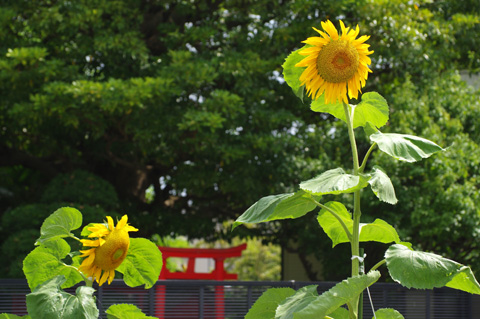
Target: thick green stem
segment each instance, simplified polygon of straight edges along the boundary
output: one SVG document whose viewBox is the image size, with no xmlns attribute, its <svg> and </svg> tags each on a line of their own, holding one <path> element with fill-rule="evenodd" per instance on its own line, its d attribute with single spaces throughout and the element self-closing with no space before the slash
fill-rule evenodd
<svg viewBox="0 0 480 319">
<path fill-rule="evenodd" d="M 359 276 L 359 258 L 355 258 L 360 256 L 359 240 L 360 230 L 360 219 L 361 215 L 360 204 L 360 190 L 354 192 L 354 201 L 353 224 L 351 247 L 352 259 L 352 276 Z M 350 114 L 350 107 L 347 103 L 343 103 L 346 119 L 351 147 L 352 151 L 353 163 L 353 174 L 357 176 L 360 174 L 359 167 L 359 163 L 358 154 L 355 137 L 353 125 L 353 108 Z M 351 319 L 358 319 L 358 307 L 359 299 L 352 301 L 352 311 L 353 315 Z"/>
</svg>

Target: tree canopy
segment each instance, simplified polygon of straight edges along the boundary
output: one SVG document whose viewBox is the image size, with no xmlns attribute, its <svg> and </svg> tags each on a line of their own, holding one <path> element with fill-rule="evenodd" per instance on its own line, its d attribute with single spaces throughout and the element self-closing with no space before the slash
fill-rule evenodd
<svg viewBox="0 0 480 319">
<path fill-rule="evenodd" d="M 477 49 L 480 44 L 480 3 L 474 1 L 345 0 L 341 1 L 197 0 L 126 0 L 30 1 L 4 0 L 0 6 L 0 199 L 2 252 L 16 258 L 10 243 L 30 241 L 41 217 L 56 210 L 51 207 L 67 202 L 92 211 L 92 218 L 127 213 L 142 235 L 187 235 L 192 238 L 214 239 L 231 236 L 229 228 L 218 228 L 223 221 L 235 219 L 261 196 L 295 190 L 299 182 L 351 159 L 338 145 L 349 142 L 335 121 L 327 115 L 316 116 L 299 101 L 283 81 L 281 65 L 289 52 L 302 46 L 301 41 L 314 34 L 312 27 L 327 19 L 360 26 L 361 34 L 371 35 L 372 71 L 364 92 L 380 91 L 390 104 L 390 121 L 396 129 L 424 136 L 449 149 L 441 155 L 409 167 L 374 153 L 372 164 L 380 164 L 392 179 L 400 202 L 395 206 L 372 202 L 362 211 L 373 219 L 378 216 L 400 227 L 404 239 L 418 242 L 424 250 L 432 249 L 480 269 L 478 253 L 480 219 L 478 206 L 479 138 L 477 127 L 480 109 L 480 93 L 460 80 L 458 70 L 479 71 L 480 59 Z M 234 232 L 241 235 L 257 234 L 291 249 L 292 240 L 302 256 L 314 253 L 327 264 L 325 272 L 334 272 L 337 266 L 330 253 L 321 248 L 327 244 L 312 214 L 293 223 L 272 223 L 253 228 L 238 227 Z M 363 155 L 369 147 L 366 141 L 358 147 Z M 144 196 L 152 187 L 154 196 Z M 311 269 L 310 278 L 319 276 Z"/>
</svg>

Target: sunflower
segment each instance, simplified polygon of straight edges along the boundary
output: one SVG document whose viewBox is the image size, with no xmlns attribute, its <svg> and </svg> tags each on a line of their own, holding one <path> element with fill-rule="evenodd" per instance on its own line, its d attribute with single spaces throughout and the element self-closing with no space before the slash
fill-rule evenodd
<svg viewBox="0 0 480 319">
<path fill-rule="evenodd" d="M 369 39 L 369 36 L 362 36 L 357 39 L 360 30 L 358 26 L 354 29 L 346 28 L 343 22 L 340 20 L 342 34 L 340 36 L 332 22 L 328 21 L 320 23 L 325 32 L 312 28 L 322 36 L 306 38 L 308 39 L 302 42 L 311 45 L 299 51 L 299 55 L 308 56 L 295 65 L 297 67 L 306 67 L 299 79 L 302 85 L 306 85 L 307 93 L 314 101 L 325 92 L 325 103 L 334 103 L 338 101 L 348 103 L 347 92 L 349 97 L 357 99 L 358 94 L 365 85 L 369 72 L 373 72 L 368 67 L 371 63 L 371 59 L 367 56 L 374 52 L 368 50 L 369 45 L 363 42 Z"/>
<path fill-rule="evenodd" d="M 89 277 L 98 282 L 100 286 L 108 279 L 109 285 L 115 277 L 115 270 L 124 260 L 128 251 L 130 243 L 130 238 L 128 232 L 139 230 L 127 224 L 128 216 L 124 215 L 115 227 L 113 220 L 110 216 L 107 216 L 107 224 L 95 224 L 87 229 L 92 232 L 88 237 L 93 239 L 84 239 L 80 240 L 84 247 L 93 247 L 87 250 L 79 250 L 83 254 L 79 257 L 85 257 L 80 266 L 79 270 Z"/>
</svg>

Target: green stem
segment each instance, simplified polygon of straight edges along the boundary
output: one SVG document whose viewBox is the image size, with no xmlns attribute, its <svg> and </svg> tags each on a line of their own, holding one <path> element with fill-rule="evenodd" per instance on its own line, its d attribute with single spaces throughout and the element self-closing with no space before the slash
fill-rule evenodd
<svg viewBox="0 0 480 319">
<path fill-rule="evenodd" d="M 359 247 L 360 223 L 361 212 L 360 207 L 360 190 L 354 191 L 354 201 L 353 224 L 352 238 L 351 245 L 351 249 L 352 257 L 356 256 L 360 256 Z M 353 108 L 351 115 L 349 106 L 347 103 L 343 103 L 346 119 L 351 147 L 353 160 L 353 174 L 358 176 L 360 172 L 359 169 L 359 163 L 358 154 L 355 137 L 353 125 Z M 352 258 L 352 276 L 359 276 L 359 262 L 358 258 Z M 358 319 L 358 308 L 359 298 L 352 301 L 353 313 L 353 319 Z"/>
<path fill-rule="evenodd" d="M 313 202 L 316 205 L 321 208 L 324 209 L 333 215 L 339 222 L 343 228 L 350 242 L 352 241 L 352 235 L 348 228 L 344 222 L 341 218 L 335 211 L 324 205 L 312 198 L 310 198 Z"/>
<path fill-rule="evenodd" d="M 69 237 L 74 239 L 80 242 L 82 241 L 74 235 L 73 234 L 69 234 Z"/>
<path fill-rule="evenodd" d="M 371 153 L 377 144 L 375 143 L 373 143 L 367 152 L 363 160 L 362 164 L 359 169 L 359 172 L 362 173 L 363 173 L 364 170 L 368 159 Z"/>
<path fill-rule="evenodd" d="M 382 260 L 372 267 L 370 270 L 371 271 L 378 269 L 379 267 L 386 263 L 386 260 L 384 259 Z"/>
</svg>

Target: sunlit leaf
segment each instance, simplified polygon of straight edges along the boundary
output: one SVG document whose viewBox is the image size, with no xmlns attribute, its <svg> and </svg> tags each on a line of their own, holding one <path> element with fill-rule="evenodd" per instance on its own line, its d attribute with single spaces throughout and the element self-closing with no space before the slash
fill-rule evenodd
<svg viewBox="0 0 480 319">
<path fill-rule="evenodd" d="M 42 243 L 56 238 L 68 237 L 72 235 L 71 231 L 79 228 L 82 224 L 82 215 L 77 209 L 70 207 L 62 207 L 46 218 L 41 227 L 40 231 L 41 235 L 36 244 Z"/>
<path fill-rule="evenodd" d="M 410 135 L 391 133 L 382 133 L 378 132 L 369 136 L 372 142 L 376 142 L 381 151 L 382 151 L 398 160 L 409 162 L 419 161 L 424 158 L 427 158 L 437 152 L 445 150 L 433 142 L 426 139 Z"/>
<path fill-rule="evenodd" d="M 114 304 L 109 307 L 106 311 L 107 319 L 155 319 L 155 317 L 145 315 L 139 308 L 134 305 L 130 304 Z"/>
<path fill-rule="evenodd" d="M 404 319 L 404 318 L 397 310 L 388 308 L 385 308 L 375 311 L 375 316 L 371 319 Z"/>
<path fill-rule="evenodd" d="M 470 268 L 454 261 L 432 253 L 414 251 L 402 245 L 396 244 L 389 247 L 385 254 L 386 261 L 389 272 L 392 278 L 399 283 L 408 288 L 427 289 L 437 288 L 446 286 L 475 294 L 480 294 L 480 286 L 473 274 Z"/>
<path fill-rule="evenodd" d="M 300 188 L 305 191 L 314 195 L 334 194 L 351 193 L 367 186 L 370 177 L 362 175 L 359 176 L 348 174 L 341 168 L 337 168 L 335 169 L 329 170 L 310 180 L 300 183 Z"/>
<path fill-rule="evenodd" d="M 297 292 L 291 288 L 270 288 L 261 295 L 250 309 L 244 319 L 274 319 L 276 310 L 279 304 L 283 302 L 287 298 L 291 296 Z"/>
<path fill-rule="evenodd" d="M 150 241 L 144 238 L 130 238 L 130 246 L 126 258 L 117 269 L 119 272 L 123 273 L 125 282 L 128 286 L 133 287 L 145 285 L 145 289 L 151 288 L 158 280 L 163 265 L 162 255 L 158 247 Z"/>
</svg>

